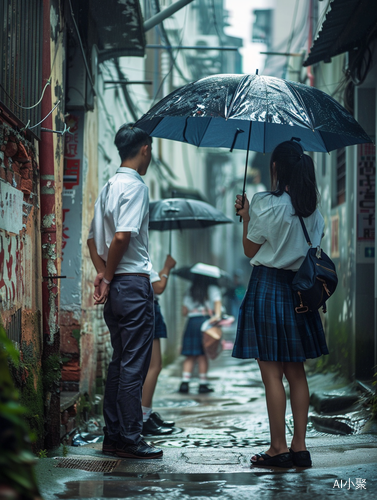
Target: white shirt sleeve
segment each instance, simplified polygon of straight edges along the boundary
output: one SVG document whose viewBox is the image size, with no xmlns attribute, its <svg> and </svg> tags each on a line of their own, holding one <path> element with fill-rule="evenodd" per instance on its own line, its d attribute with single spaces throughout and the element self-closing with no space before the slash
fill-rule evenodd
<svg viewBox="0 0 377 500">
<path fill-rule="evenodd" d="M 261 197 L 256 194 L 253 198 L 250 205 L 249 210 L 250 220 L 248 226 L 248 230 L 247 239 L 257 244 L 263 244 L 266 240 L 266 223 L 269 224 L 269 210 L 263 210 L 261 206 Z"/>
<path fill-rule="evenodd" d="M 148 199 L 149 201 L 148 188 L 142 184 L 133 184 L 132 189 L 128 189 L 127 193 L 121 195 L 118 203 L 119 208 L 114 215 L 114 220 L 115 232 L 131 232 L 131 237 L 135 237 L 139 234 L 141 226 L 148 209 Z"/>
<path fill-rule="evenodd" d="M 208 292 L 209 300 L 210 301 L 213 306 L 214 304 L 214 303 L 222 300 L 221 293 L 221 292 L 218 286 L 214 285 L 210 285 L 208 288 Z"/>
<path fill-rule="evenodd" d="M 87 239 L 92 239 L 94 238 L 93 223 L 93 218 L 90 225 L 90 227 L 88 237 Z"/>
<path fill-rule="evenodd" d="M 155 283 L 156 282 L 161 281 L 161 279 L 158 273 L 152 268 L 150 276 L 150 279 L 151 283 Z"/>
</svg>

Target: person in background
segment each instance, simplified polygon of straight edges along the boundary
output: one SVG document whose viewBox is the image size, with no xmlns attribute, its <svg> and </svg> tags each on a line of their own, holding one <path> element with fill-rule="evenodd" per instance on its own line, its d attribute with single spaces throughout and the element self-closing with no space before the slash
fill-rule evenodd
<svg viewBox="0 0 377 500">
<path fill-rule="evenodd" d="M 162 368 L 162 363 L 160 339 L 167 337 L 167 330 L 158 300 L 158 296 L 163 293 L 167 285 L 170 272 L 176 265 L 176 261 L 168 254 L 163 267 L 158 274 L 152 267 L 151 276 L 151 282 L 154 293 L 154 301 L 155 323 L 154 336 L 151 360 L 148 372 L 143 387 L 142 399 L 143 421 L 143 428 L 142 433 L 144 436 L 149 435 L 166 435 L 173 433 L 174 422 L 170 421 L 164 421 L 158 413 L 153 411 L 152 406 L 153 397 L 159 375 Z"/>
<path fill-rule="evenodd" d="M 261 173 L 259 169 L 257 168 L 249 168 L 247 173 L 248 189 L 248 193 L 250 198 L 250 202 L 251 202 L 255 194 L 261 192 L 266 192 L 267 190 L 266 186 L 261 182 Z"/>
<path fill-rule="evenodd" d="M 326 341 L 318 310 L 299 314 L 295 311 L 296 301 L 291 284 L 308 251 L 308 245 L 298 216 L 305 218 L 305 224 L 314 247 L 319 246 L 324 233 L 324 220 L 317 208 L 319 196 L 316 183 L 314 164 L 310 156 L 306 155 L 298 142 L 292 140 L 281 143 L 273 151 L 270 162 L 271 192 L 255 194 L 251 203 L 246 198 L 242 207 L 242 195 L 238 195 L 234 206 L 243 219 L 243 246 L 245 255 L 250 258 L 253 268 L 248 288 L 239 312 L 236 339 L 232 356 L 243 359 L 252 358 L 257 359 L 265 389 L 271 439 L 270 448 L 264 453 L 257 453 L 250 458 L 253 466 L 310 467 L 312 462 L 305 443 L 309 403 L 309 394 L 304 365 L 306 358 L 315 358 L 328 353 Z M 294 430 L 289 450 L 286 442 L 285 427 L 286 396 L 282 378 L 284 374 L 289 383 L 291 405 L 294 423 Z"/>
<path fill-rule="evenodd" d="M 208 319 L 212 321 L 216 321 L 220 320 L 222 311 L 221 290 L 217 286 L 210 284 L 209 277 L 197 274 L 194 278 L 192 285 L 183 298 L 182 315 L 189 317 L 184 334 L 181 354 L 186 356 L 183 367 L 182 381 L 180 385 L 179 392 L 184 393 L 189 393 L 189 385 L 194 367 L 196 362 L 198 363 L 199 375 L 199 394 L 213 392 L 213 390 L 208 384 L 207 374 L 208 370 L 208 359 L 204 352 L 202 341 L 202 335 L 201 327 L 204 321 Z"/>
</svg>

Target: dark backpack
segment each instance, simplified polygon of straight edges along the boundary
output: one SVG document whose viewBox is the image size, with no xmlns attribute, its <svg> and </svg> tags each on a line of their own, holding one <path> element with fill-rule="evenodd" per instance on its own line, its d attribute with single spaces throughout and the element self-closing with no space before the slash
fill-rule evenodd
<svg viewBox="0 0 377 500">
<path fill-rule="evenodd" d="M 313 248 L 303 220 L 299 215 L 300 222 L 304 232 L 306 240 L 310 248 L 302 264 L 296 274 L 292 282 L 292 288 L 298 295 L 300 305 L 295 308 L 297 313 L 304 313 L 310 310 L 314 311 L 322 307 L 324 312 L 326 312 L 326 302 L 336 289 L 338 281 L 335 265 L 329 257 L 320 247 Z"/>
</svg>

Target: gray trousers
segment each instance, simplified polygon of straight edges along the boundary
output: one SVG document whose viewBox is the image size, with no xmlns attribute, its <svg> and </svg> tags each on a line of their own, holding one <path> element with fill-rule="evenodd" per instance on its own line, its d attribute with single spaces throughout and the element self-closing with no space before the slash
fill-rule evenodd
<svg viewBox="0 0 377 500">
<path fill-rule="evenodd" d="M 149 279 L 141 276 L 119 276 L 115 275 L 111 283 L 109 296 L 104 308 L 104 318 L 110 332 L 113 351 L 113 356 L 109 365 L 104 398 L 104 417 L 109 437 L 116 442 L 120 440 L 129 444 L 137 444 L 140 440 L 143 422 L 141 405 L 142 389 L 149 367 L 152 350 L 154 323 L 153 290 Z"/>
</svg>

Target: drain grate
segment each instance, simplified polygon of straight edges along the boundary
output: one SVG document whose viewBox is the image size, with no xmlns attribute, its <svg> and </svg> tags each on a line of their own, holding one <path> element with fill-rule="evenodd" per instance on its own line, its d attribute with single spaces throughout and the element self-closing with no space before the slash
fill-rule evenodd
<svg viewBox="0 0 377 500">
<path fill-rule="evenodd" d="M 58 462 L 54 467 L 61 468 L 65 468 L 83 470 L 93 472 L 100 472 L 109 473 L 113 471 L 120 461 L 121 460 L 88 460 L 68 458 L 57 458 Z"/>
</svg>

